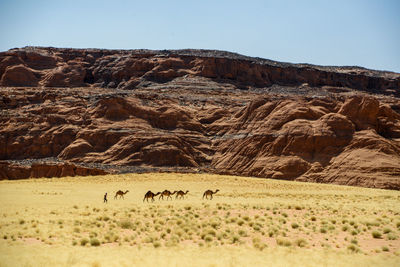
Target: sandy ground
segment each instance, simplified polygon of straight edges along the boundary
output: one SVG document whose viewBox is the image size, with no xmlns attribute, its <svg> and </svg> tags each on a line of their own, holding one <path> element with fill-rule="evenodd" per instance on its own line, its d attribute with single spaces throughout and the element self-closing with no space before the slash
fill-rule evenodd
<svg viewBox="0 0 400 267">
<path fill-rule="evenodd" d="M 199 174 L 170 174 L 154 173 L 88 177 L 71 177 L 52 179 L 37 179 L 0 182 L 0 266 L 124 266 L 156 264 L 164 266 L 188 265 L 193 266 L 324 266 L 400 266 L 400 192 L 374 189 L 240 177 Z M 156 192 L 165 190 L 190 190 L 184 200 L 159 200 L 158 195 L 153 203 L 143 203 L 143 196 L 149 190 Z M 220 189 L 211 200 L 202 200 L 203 191 Z M 130 190 L 122 199 L 113 199 L 117 190 Z M 103 203 L 103 194 L 108 191 L 108 204 Z"/>
</svg>

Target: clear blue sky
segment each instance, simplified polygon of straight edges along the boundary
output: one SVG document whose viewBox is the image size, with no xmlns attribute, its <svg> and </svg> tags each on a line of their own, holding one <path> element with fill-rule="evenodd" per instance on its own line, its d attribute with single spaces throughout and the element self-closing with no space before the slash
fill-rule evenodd
<svg viewBox="0 0 400 267">
<path fill-rule="evenodd" d="M 247 1 L 223 0 L 172 1 L 87 0 L 39 0 L 35 1 L 11 0 L 0 0 L 0 51 L 28 45 L 85 48 L 134 49 L 138 48 L 159 49 L 199 48 L 224 50 L 286 62 L 328 65 L 356 65 L 370 68 L 400 72 L 400 0 L 317 0 Z"/>
</svg>

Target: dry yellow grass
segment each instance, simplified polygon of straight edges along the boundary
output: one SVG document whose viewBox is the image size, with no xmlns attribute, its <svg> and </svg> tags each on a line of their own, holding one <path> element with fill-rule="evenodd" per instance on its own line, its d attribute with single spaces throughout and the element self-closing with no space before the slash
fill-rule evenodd
<svg viewBox="0 0 400 267">
<path fill-rule="evenodd" d="M 154 264 L 165 266 L 181 264 L 195 266 L 257 265 L 294 266 L 349 266 L 353 265 L 372 266 L 398 266 L 400 259 L 400 192 L 394 191 L 239 177 L 202 174 L 166 174 L 154 173 L 47 179 L 37 179 L 0 182 L 0 266 L 48 266 L 61 265 L 124 266 Z M 153 203 L 143 203 L 143 196 L 149 190 L 158 192 L 164 189 L 190 191 L 184 200 L 159 200 L 158 195 Z M 202 199 L 203 192 L 208 189 L 221 189 L 211 201 Z M 117 190 L 129 190 L 124 199 L 113 200 Z M 108 191 L 108 204 L 103 204 L 103 194 Z"/>
</svg>

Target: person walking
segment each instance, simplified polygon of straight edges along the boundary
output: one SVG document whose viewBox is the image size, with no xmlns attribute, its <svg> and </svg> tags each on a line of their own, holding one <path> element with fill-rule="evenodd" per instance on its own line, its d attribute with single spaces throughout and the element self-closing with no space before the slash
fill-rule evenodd
<svg viewBox="0 0 400 267">
<path fill-rule="evenodd" d="M 104 203 L 107 203 L 108 199 L 107 201 L 107 191 L 104 196 Z"/>
</svg>

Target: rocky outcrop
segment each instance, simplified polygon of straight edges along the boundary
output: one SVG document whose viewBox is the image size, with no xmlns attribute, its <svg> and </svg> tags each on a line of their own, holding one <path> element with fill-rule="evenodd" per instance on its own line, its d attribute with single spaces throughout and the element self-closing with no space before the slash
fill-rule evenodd
<svg viewBox="0 0 400 267">
<path fill-rule="evenodd" d="M 248 57 L 228 52 L 209 50 L 112 50 L 90 49 L 71 49 L 36 47 L 24 47 L 0 53 L 0 86 L 34 86 L 38 85 L 48 87 L 97 87 L 127 89 L 143 88 L 149 82 L 165 83 L 179 77 L 190 75 L 226 81 L 240 88 L 247 88 L 252 87 L 263 88 L 278 85 L 298 86 L 304 84 L 314 87 L 330 86 L 337 88 L 347 88 L 400 97 L 400 74 L 376 71 L 355 67 L 327 67 L 304 64 L 295 64 L 283 63 L 264 59 Z"/>
<path fill-rule="evenodd" d="M 36 178 L 46 177 L 49 178 L 55 177 L 74 176 L 102 175 L 109 173 L 103 170 L 92 168 L 88 168 L 71 164 L 66 164 L 60 163 L 56 164 L 52 164 L 34 163 L 30 165 L 23 165 L 12 163 L 5 161 L 0 161 L 0 180 L 5 179 L 13 180 L 17 179 Z"/>
<path fill-rule="evenodd" d="M 163 87 L 154 84 L 145 89 L 130 91 L 117 91 L 113 89 L 71 88 L 60 89 L 44 88 L 2 88 L 0 120 L 0 159 L 8 162 L 1 165 L 1 177 L 12 179 L 43 176 L 54 176 L 94 174 L 123 171 L 134 167 L 169 168 L 173 171 L 182 168 L 215 173 L 224 173 L 291 180 L 308 181 L 393 189 L 400 189 L 400 115 L 398 111 L 399 99 L 347 93 L 315 97 L 313 89 L 309 96 L 263 93 L 232 88 L 230 83 L 216 83 L 211 79 L 188 76 L 165 83 Z M 50 164 L 45 163 L 17 166 L 18 161 L 56 157 L 61 162 Z"/>
<path fill-rule="evenodd" d="M 1 86 L 0 102 L 0 179 L 104 174 L 110 172 L 140 171 L 145 169 L 169 171 L 187 170 L 292 180 L 342 184 L 400 190 L 400 125 L 399 74 L 352 67 L 329 67 L 282 63 L 218 51 L 196 50 L 162 51 L 28 48 L 0 53 Z"/>
<path fill-rule="evenodd" d="M 22 64 L 21 64 L 13 66 L 9 66 L 5 69 L 4 73 L 1 77 L 0 84 L 4 86 L 37 86 L 38 84 L 38 79 L 35 75 L 33 70 L 26 66 Z"/>
</svg>

